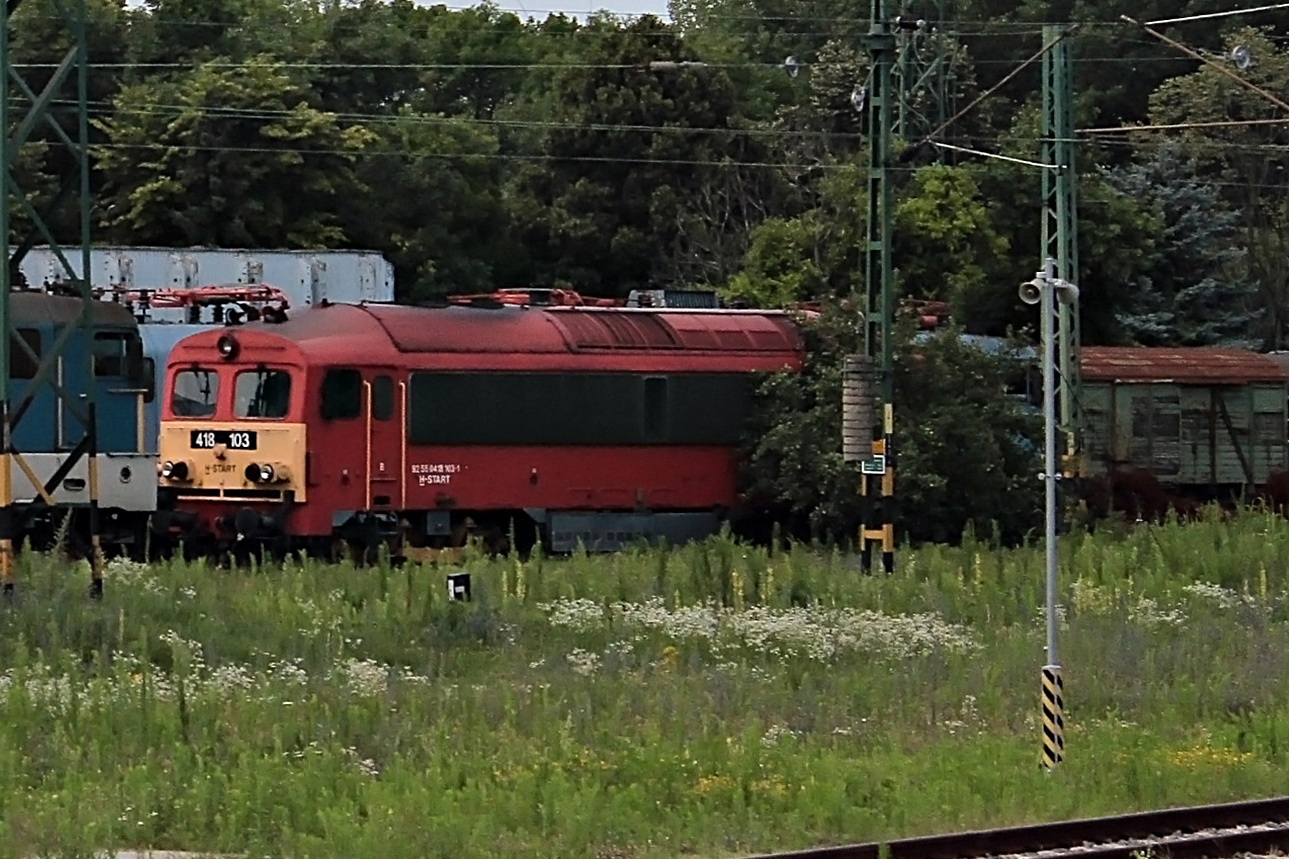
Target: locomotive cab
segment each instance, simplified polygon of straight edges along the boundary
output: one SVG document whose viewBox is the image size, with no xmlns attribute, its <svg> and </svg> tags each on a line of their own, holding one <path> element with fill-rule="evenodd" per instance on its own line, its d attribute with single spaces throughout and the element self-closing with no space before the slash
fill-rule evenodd
<svg viewBox="0 0 1289 859">
<path fill-rule="evenodd" d="M 173 515 L 160 516 L 159 527 L 185 534 L 203 534 L 227 539 L 264 538 L 279 535 L 293 505 L 305 500 L 306 430 L 302 419 L 304 369 L 275 338 L 256 333 L 226 331 L 190 336 L 176 347 L 167 370 L 160 443 L 159 485 L 164 507 L 198 511 L 179 520 Z"/>
</svg>

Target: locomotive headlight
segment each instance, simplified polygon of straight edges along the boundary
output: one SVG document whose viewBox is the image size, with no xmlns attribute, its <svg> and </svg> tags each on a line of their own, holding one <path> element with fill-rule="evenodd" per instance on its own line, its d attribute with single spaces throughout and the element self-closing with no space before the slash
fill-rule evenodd
<svg viewBox="0 0 1289 859">
<path fill-rule="evenodd" d="M 285 482 L 291 479 L 289 467 L 281 463 L 251 463 L 244 471 L 245 478 L 248 482 L 269 484 Z"/>
<path fill-rule="evenodd" d="M 165 479 L 173 481 L 187 481 L 190 471 L 189 467 L 186 461 L 180 460 L 178 461 L 167 461 L 162 464 L 161 471 L 161 476 Z"/>
<path fill-rule="evenodd" d="M 290 470 L 286 464 L 274 462 L 275 463 L 251 463 L 244 469 L 244 476 L 247 481 L 254 483 L 262 483 L 266 484 L 287 482 L 291 480 Z"/>
<path fill-rule="evenodd" d="M 218 338 L 216 346 L 218 352 L 221 357 L 226 360 L 231 360 L 236 357 L 239 348 L 237 340 L 230 334 L 223 334 Z"/>
</svg>

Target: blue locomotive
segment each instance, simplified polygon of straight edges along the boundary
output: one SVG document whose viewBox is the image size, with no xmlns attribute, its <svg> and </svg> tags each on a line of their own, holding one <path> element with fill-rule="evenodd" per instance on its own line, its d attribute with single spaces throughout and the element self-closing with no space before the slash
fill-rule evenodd
<svg viewBox="0 0 1289 859">
<path fill-rule="evenodd" d="M 139 324 L 126 308 L 103 301 L 91 304 L 93 329 L 75 328 L 83 308 L 79 298 L 36 292 L 15 292 L 10 295 L 11 340 L 10 345 L 12 443 L 19 457 L 10 464 L 10 479 L 19 535 L 46 544 L 60 525 L 64 514 L 89 508 L 89 458 L 71 456 L 85 438 L 83 417 L 90 387 L 90 360 L 94 371 L 93 387 L 96 404 L 96 459 L 103 540 L 128 546 L 141 540 L 156 499 L 156 437 L 148 432 L 147 412 L 156 387 L 147 370 Z M 73 328 L 51 372 L 66 396 L 61 398 L 51 385 L 34 385 L 41 357 L 50 352 L 69 326 Z"/>
</svg>

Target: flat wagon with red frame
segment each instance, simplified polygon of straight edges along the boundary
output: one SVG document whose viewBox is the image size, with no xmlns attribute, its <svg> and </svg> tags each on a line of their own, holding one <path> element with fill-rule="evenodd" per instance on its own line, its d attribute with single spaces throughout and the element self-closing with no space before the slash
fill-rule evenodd
<svg viewBox="0 0 1289 859">
<path fill-rule="evenodd" d="M 398 535 L 417 545 L 451 545 L 470 526 L 542 541 L 553 550 L 615 550 L 643 536 L 675 541 L 713 532 L 726 512 L 737 504 L 738 451 L 757 374 L 799 368 L 803 349 L 796 323 L 787 313 L 755 311 L 504 306 L 495 308 L 331 305 L 304 310 L 285 322 L 251 324 L 195 334 L 176 345 L 167 368 L 160 445 L 163 508 L 155 518 L 161 531 L 184 538 L 228 545 L 296 545 L 344 539 L 367 548 Z"/>
</svg>

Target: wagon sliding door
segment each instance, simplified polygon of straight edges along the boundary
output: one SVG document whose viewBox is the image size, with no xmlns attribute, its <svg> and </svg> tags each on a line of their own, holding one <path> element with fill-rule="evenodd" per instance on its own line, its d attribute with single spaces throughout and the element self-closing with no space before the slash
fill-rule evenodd
<svg viewBox="0 0 1289 859">
<path fill-rule="evenodd" d="M 1283 467 L 1284 455 L 1284 394 L 1280 385 L 1251 385 L 1213 387 L 1204 391 L 1209 395 L 1212 420 L 1211 462 L 1207 470 L 1209 481 L 1215 485 L 1246 486 L 1263 484 L 1270 472 Z"/>
<path fill-rule="evenodd" d="M 1118 468 L 1144 468 L 1156 475 L 1162 483 L 1180 483 L 1183 451 L 1181 393 L 1179 386 L 1167 384 L 1122 384 L 1115 387 L 1111 459 Z"/>
</svg>

